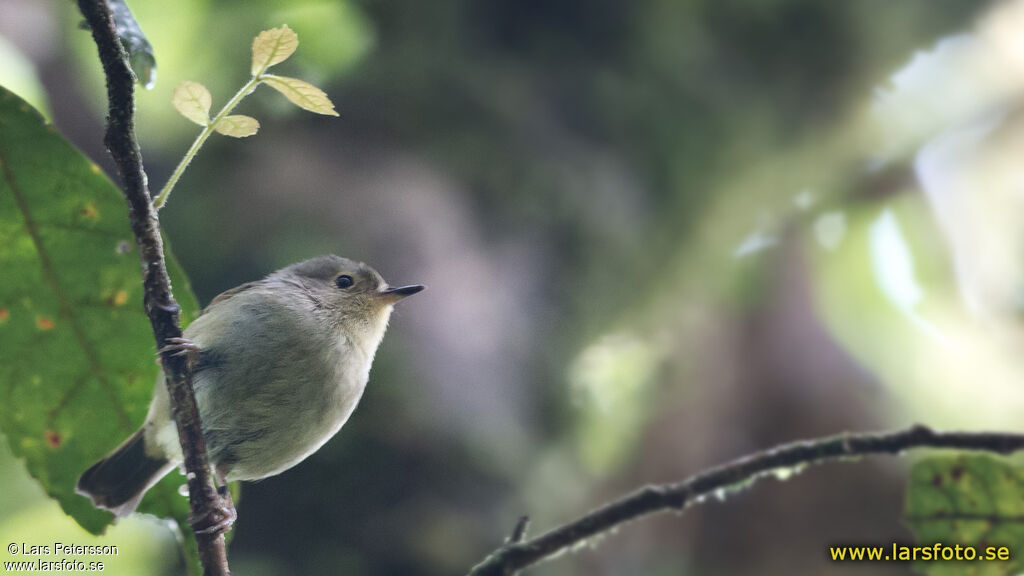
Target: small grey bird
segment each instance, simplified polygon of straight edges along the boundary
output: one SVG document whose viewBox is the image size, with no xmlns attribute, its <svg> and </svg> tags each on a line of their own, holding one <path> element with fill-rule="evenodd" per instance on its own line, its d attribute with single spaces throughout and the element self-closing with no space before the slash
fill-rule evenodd
<svg viewBox="0 0 1024 576">
<path fill-rule="evenodd" d="M 176 347 L 193 358 L 193 382 L 210 462 L 220 482 L 261 479 L 283 472 L 305 459 L 338 432 L 354 410 L 367 384 L 370 368 L 396 302 L 425 288 L 421 284 L 390 288 L 380 275 L 367 265 L 333 255 L 315 258 L 286 267 L 259 281 L 247 283 L 220 294 L 186 330 Z M 133 512 L 146 491 L 183 460 L 162 372 L 144 425 L 117 448 L 83 473 L 78 481 L 77 492 L 91 498 L 95 506 L 108 509 L 120 518 Z"/>
</svg>

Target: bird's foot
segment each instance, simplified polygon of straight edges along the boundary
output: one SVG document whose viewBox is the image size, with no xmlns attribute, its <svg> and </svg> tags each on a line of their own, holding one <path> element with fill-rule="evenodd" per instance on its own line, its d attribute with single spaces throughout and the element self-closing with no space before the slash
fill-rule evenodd
<svg viewBox="0 0 1024 576">
<path fill-rule="evenodd" d="M 227 486 L 220 486 L 218 490 L 219 497 L 215 506 L 207 510 L 198 518 L 190 518 L 190 524 L 196 534 L 207 535 L 216 535 L 228 532 L 237 518 L 237 513 Z"/>
<path fill-rule="evenodd" d="M 158 352 L 160 354 L 169 353 L 174 356 L 179 357 L 185 357 L 188 366 L 191 371 L 200 361 L 202 351 L 200 347 L 189 339 L 181 337 L 182 338 L 171 338 L 167 339 L 168 344 L 161 348 Z"/>
</svg>

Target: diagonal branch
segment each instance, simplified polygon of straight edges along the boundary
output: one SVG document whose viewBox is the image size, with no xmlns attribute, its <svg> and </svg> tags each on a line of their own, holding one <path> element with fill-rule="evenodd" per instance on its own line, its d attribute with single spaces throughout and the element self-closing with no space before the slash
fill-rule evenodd
<svg viewBox="0 0 1024 576">
<path fill-rule="evenodd" d="M 512 541 L 494 552 L 470 571 L 468 576 L 510 576 L 615 527 L 651 514 L 668 511 L 681 512 L 719 491 L 746 485 L 781 470 L 806 467 L 844 458 L 882 454 L 897 455 L 908 449 L 921 448 L 938 448 L 981 451 L 1003 454 L 1024 450 L 1024 434 L 971 432 L 937 432 L 920 424 L 902 430 L 879 433 L 842 434 L 819 439 L 795 442 L 752 454 L 692 476 L 678 483 L 647 486 L 594 510 L 578 519 L 526 541 Z"/>
<path fill-rule="evenodd" d="M 163 350 L 172 340 L 182 336 L 179 320 L 179 307 L 172 294 L 165 262 L 158 218 L 153 208 L 139 148 L 134 133 L 134 76 L 128 64 L 128 58 L 120 41 L 108 6 L 104 0 L 78 0 L 79 8 L 92 32 L 107 81 L 109 112 L 105 142 L 117 166 L 122 182 L 123 192 L 128 203 L 131 226 L 139 249 L 143 276 L 145 310 L 152 326 L 158 350 Z M 222 503 L 212 480 L 191 380 L 185 358 L 164 351 L 161 358 L 187 472 L 191 516 L 194 523 L 215 524 L 221 521 Z M 229 576 L 223 533 L 196 534 L 199 555 L 205 574 L 211 576 Z"/>
</svg>

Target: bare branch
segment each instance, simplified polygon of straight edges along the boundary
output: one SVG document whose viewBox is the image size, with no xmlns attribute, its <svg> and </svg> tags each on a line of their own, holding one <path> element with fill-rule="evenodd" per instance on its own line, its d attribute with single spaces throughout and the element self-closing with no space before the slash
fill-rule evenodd
<svg viewBox="0 0 1024 576">
<path fill-rule="evenodd" d="M 594 510 L 578 519 L 524 542 L 511 541 L 469 571 L 469 576 L 510 576 L 615 527 L 651 514 L 668 511 L 681 512 L 716 492 L 747 485 L 780 470 L 807 467 L 845 458 L 882 454 L 897 455 L 908 449 L 921 448 L 943 448 L 1008 454 L 1024 449 L 1024 434 L 968 432 L 937 432 L 919 424 L 906 429 L 881 433 L 840 434 L 836 436 L 787 444 L 743 457 L 718 467 L 696 474 L 677 483 L 647 486 Z"/>
<path fill-rule="evenodd" d="M 165 262 L 158 218 L 153 208 L 140 153 L 134 132 L 134 78 L 108 6 L 104 0 L 78 0 L 79 8 L 91 30 L 106 77 L 109 106 L 105 143 L 116 163 L 129 209 L 130 222 L 139 250 L 142 267 L 145 309 L 152 326 L 158 350 L 164 350 L 171 340 L 182 336 L 179 320 L 179 307 L 172 294 Z M 215 488 L 209 467 L 190 375 L 184 357 L 164 351 L 161 356 L 174 417 L 182 447 L 187 474 L 193 529 L 224 523 L 224 505 Z M 223 534 L 217 531 L 203 533 L 197 532 L 196 537 L 204 574 L 215 576 L 229 575 Z"/>
</svg>

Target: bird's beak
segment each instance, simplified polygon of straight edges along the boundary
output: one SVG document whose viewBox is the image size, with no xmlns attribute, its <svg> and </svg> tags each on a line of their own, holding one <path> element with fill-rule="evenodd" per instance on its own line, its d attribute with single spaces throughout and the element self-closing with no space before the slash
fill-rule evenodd
<svg viewBox="0 0 1024 576">
<path fill-rule="evenodd" d="M 426 287 L 422 285 L 407 285 L 409 286 L 394 287 L 390 287 L 380 292 L 380 295 L 387 303 L 392 304 L 400 300 L 424 290 Z"/>
</svg>

